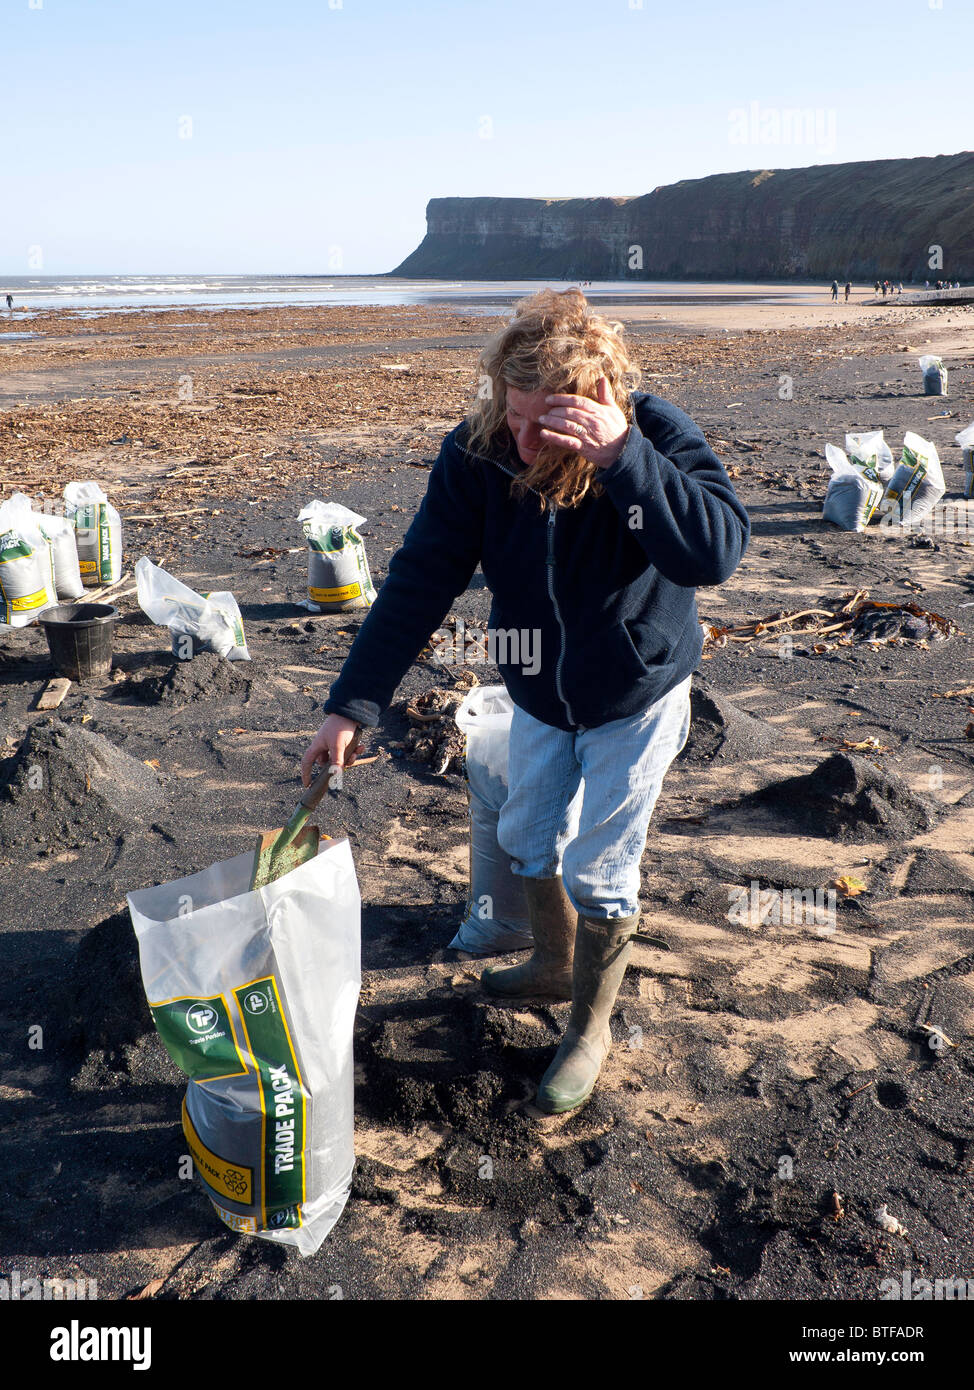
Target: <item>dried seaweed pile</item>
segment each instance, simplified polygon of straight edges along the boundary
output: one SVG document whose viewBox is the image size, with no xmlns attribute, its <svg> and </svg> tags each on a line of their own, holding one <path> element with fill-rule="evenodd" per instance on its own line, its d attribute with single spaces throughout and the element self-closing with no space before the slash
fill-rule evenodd
<svg viewBox="0 0 974 1390">
<path fill-rule="evenodd" d="M 807 648 L 794 648 L 805 655 L 820 654 L 860 641 L 871 645 L 910 646 L 927 649 L 930 643 L 943 641 L 961 633 L 956 623 L 912 602 L 896 603 L 870 600 L 866 589 L 819 607 L 790 611 L 782 610 L 747 623 L 733 626 L 708 625 L 704 640 L 704 654 L 732 643 L 774 642 L 780 645 L 783 638 L 816 639 Z"/>
<path fill-rule="evenodd" d="M 457 710 L 470 689 L 479 683 L 475 674 L 468 669 L 459 673 L 452 689 L 434 687 L 413 700 L 401 702 L 400 707 L 408 717 L 411 726 L 401 746 L 404 753 L 419 763 L 427 764 L 433 774 L 444 775 L 450 771 L 463 772 L 464 738 L 454 719 Z"/>
</svg>

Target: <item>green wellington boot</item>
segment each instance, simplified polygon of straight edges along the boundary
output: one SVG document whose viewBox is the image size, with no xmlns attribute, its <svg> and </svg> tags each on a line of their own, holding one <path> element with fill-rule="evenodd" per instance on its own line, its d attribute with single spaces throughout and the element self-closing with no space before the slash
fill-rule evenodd
<svg viewBox="0 0 974 1390">
<path fill-rule="evenodd" d="M 611 1043 L 609 1020 L 625 972 L 639 920 L 639 913 L 629 917 L 597 920 L 580 916 L 578 920 L 573 969 L 573 1003 L 568 1028 L 553 1061 L 541 1081 L 535 1103 L 539 1109 L 549 1114 L 559 1114 L 575 1109 L 585 1101 L 594 1087 Z"/>
<path fill-rule="evenodd" d="M 577 916 L 564 887 L 561 876 L 542 879 L 523 878 L 529 918 L 535 944 L 533 954 L 523 963 L 507 967 L 487 967 L 481 975 L 481 984 L 487 992 L 499 997 L 514 998 L 548 997 L 567 1000 L 572 998 L 572 965 Z"/>
</svg>

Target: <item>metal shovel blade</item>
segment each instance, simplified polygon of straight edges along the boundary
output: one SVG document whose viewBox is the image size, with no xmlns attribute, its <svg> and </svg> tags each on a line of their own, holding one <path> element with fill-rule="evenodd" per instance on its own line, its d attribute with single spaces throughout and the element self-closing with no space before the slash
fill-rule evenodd
<svg viewBox="0 0 974 1390">
<path fill-rule="evenodd" d="M 321 836 L 318 826 L 306 826 L 286 844 L 279 844 L 284 828 L 268 832 L 258 837 L 251 883 L 251 891 L 263 887 L 297 868 L 317 855 Z"/>
<path fill-rule="evenodd" d="M 285 827 L 259 836 L 252 870 L 251 891 L 264 886 L 299 867 L 316 856 L 321 838 L 330 839 L 328 835 L 323 836 L 317 827 L 306 825 L 309 817 L 330 785 L 332 769 L 321 772 L 304 793 Z M 348 751 L 357 747 L 359 733 L 357 729 Z"/>
</svg>

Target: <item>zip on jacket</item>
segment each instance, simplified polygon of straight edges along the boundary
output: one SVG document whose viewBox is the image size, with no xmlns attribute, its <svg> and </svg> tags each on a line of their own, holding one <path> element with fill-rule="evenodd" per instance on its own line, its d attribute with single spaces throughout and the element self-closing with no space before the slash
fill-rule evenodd
<svg viewBox="0 0 974 1390">
<path fill-rule="evenodd" d="M 565 708 L 566 715 L 570 723 L 575 724 L 570 705 L 564 694 L 560 681 L 561 665 L 564 653 L 565 632 L 554 589 L 555 556 L 554 551 L 554 535 L 556 508 L 550 501 L 546 499 L 546 510 L 548 518 L 546 561 L 548 589 L 553 609 L 561 634 L 561 646 L 555 672 L 555 681 L 559 696 Z M 514 470 L 505 468 L 501 461 L 489 456 L 477 454 L 461 446 L 467 455 L 493 464 L 512 477 L 517 476 Z M 536 488 L 530 487 L 529 490 L 536 495 L 540 496 Z"/>
<path fill-rule="evenodd" d="M 549 500 L 548 504 L 547 543 L 546 564 L 547 570 L 548 588 L 561 636 L 561 644 L 555 668 L 554 678 L 557 692 L 565 707 L 566 715 L 571 724 L 575 723 L 571 708 L 563 689 L 561 681 L 561 673 L 566 637 L 564 623 L 559 610 L 554 586 L 555 570 L 555 561 L 554 546 L 556 510 Z"/>
</svg>

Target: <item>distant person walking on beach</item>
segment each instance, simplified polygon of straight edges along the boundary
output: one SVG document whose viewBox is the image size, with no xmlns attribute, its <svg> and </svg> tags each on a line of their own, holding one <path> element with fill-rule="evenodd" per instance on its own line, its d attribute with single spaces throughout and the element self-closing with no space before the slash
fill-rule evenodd
<svg viewBox="0 0 974 1390">
<path fill-rule="evenodd" d="M 831 297 L 832 301 L 838 301 L 839 289 L 838 282 L 834 280 L 831 287 Z"/>
<path fill-rule="evenodd" d="M 8 293 L 6 295 L 6 303 L 8 310 L 12 309 L 13 305 L 13 299 L 12 294 Z"/>
<path fill-rule="evenodd" d="M 878 295 L 880 292 L 881 286 L 879 281 L 877 280 L 874 287 L 875 293 Z"/>
<path fill-rule="evenodd" d="M 851 291 L 851 283 L 847 282 L 845 286 L 845 301 L 848 302 L 850 297 Z"/>
<path fill-rule="evenodd" d="M 323 707 L 327 717 L 302 758 L 302 781 L 308 786 L 314 764 L 344 766 L 360 725 L 377 726 L 403 676 L 480 566 L 493 597 L 491 638 L 505 637 L 495 660 L 514 706 L 509 738 L 508 795 L 498 815 L 497 841 L 523 884 L 535 951 L 522 963 L 485 969 L 480 981 L 487 995 L 512 1002 L 541 998 L 572 1001 L 567 1031 L 537 1090 L 536 1106 L 548 1114 L 574 1111 L 593 1090 L 611 1043 L 610 1021 L 640 918 L 640 863 L 664 775 L 689 735 L 691 678 L 703 647 L 695 588 L 722 584 L 734 572 L 749 541 L 749 520 L 722 465 L 693 419 L 660 396 L 630 389 L 631 361 L 617 325 L 592 312 L 582 292 L 545 290 L 519 301 L 514 317 L 484 346 L 478 369 L 492 389 L 473 396 L 465 418 L 445 436 L 424 497 Z M 506 638 L 533 632 L 531 667 Z"/>
</svg>

